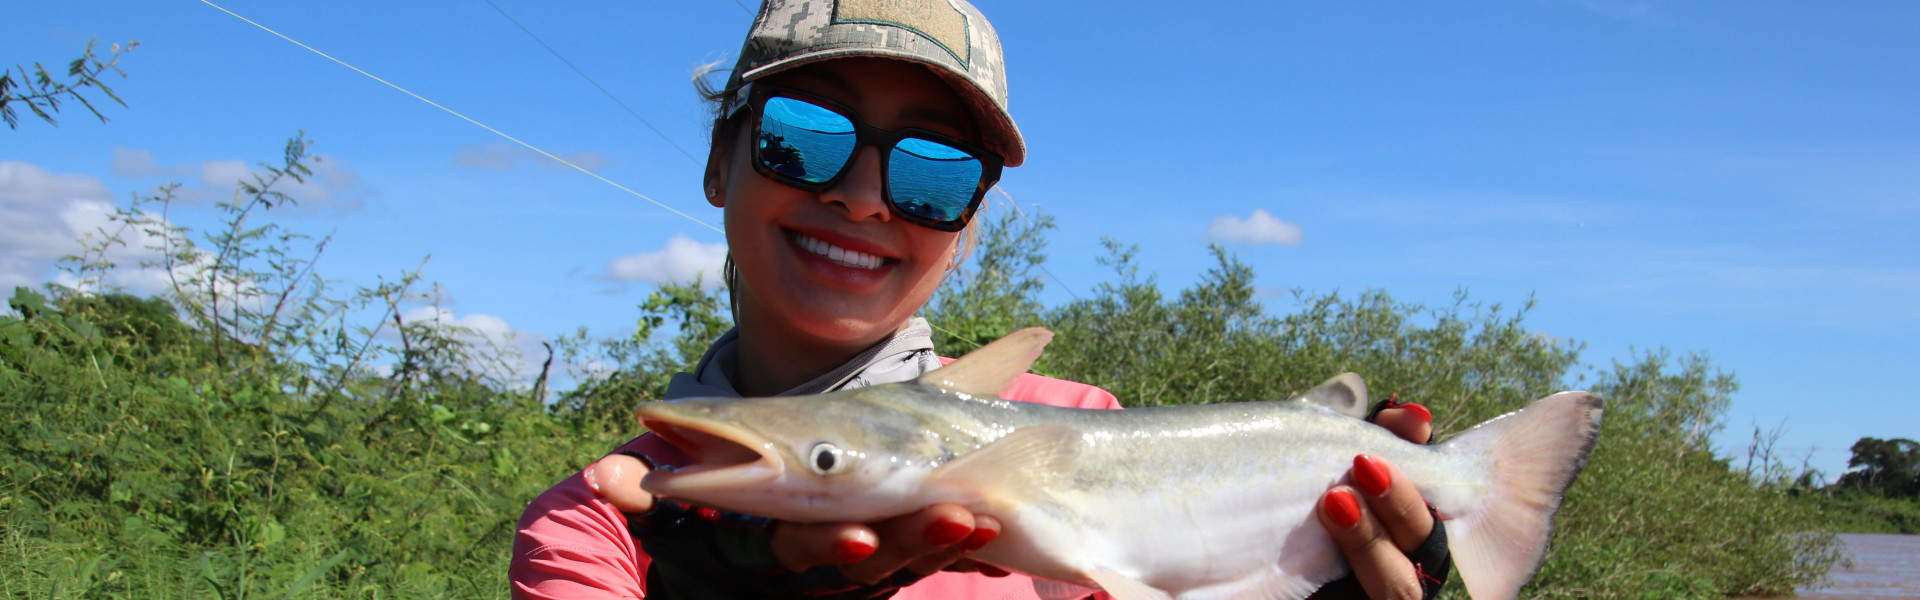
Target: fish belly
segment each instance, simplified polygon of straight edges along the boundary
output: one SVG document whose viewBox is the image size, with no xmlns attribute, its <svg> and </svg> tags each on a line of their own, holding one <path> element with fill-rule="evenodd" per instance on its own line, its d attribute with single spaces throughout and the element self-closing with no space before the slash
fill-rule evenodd
<svg viewBox="0 0 1920 600">
<path fill-rule="evenodd" d="M 1234 591 L 1273 586 L 1311 590 L 1346 573 L 1346 567 L 1329 535 L 1313 514 L 1320 496 L 1345 476 L 1354 455 L 1396 442 L 1372 426 L 1356 427 L 1337 418 L 1325 420 L 1332 430 L 1238 414 L 1245 420 L 1224 429 L 1209 421 L 1097 428 L 1082 426 L 1089 444 L 1077 464 L 1071 485 L 1061 485 L 1009 516 L 1004 535 L 980 558 L 1047 578 L 1090 585 L 1087 574 L 1095 569 L 1111 570 L 1177 596 L 1190 592 L 1197 597 L 1231 596 Z"/>
</svg>

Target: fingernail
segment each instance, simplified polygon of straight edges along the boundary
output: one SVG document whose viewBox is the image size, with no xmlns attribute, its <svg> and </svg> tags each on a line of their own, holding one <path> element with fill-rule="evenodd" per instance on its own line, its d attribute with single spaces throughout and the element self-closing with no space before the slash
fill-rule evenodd
<svg viewBox="0 0 1920 600">
<path fill-rule="evenodd" d="M 977 566 L 978 571 L 984 575 L 991 577 L 1006 577 L 1011 573 L 995 566 L 985 564 L 981 564 Z"/>
<path fill-rule="evenodd" d="M 1360 518 L 1360 512 L 1357 502 L 1353 496 L 1344 490 L 1336 490 L 1329 493 L 1323 501 L 1323 511 L 1335 525 L 1344 528 L 1354 527 Z"/>
<path fill-rule="evenodd" d="M 596 469 L 599 463 L 595 463 L 586 468 L 582 475 L 585 481 L 596 494 L 602 492 L 602 487 L 596 475 Z"/>
<path fill-rule="evenodd" d="M 1417 403 L 1405 403 L 1400 406 L 1424 423 L 1432 423 L 1432 415 L 1429 409 Z"/>
<path fill-rule="evenodd" d="M 845 563 L 857 562 L 872 555 L 877 547 L 873 544 L 864 541 L 843 539 L 833 543 L 832 550 L 837 559 Z"/>
<path fill-rule="evenodd" d="M 963 552 L 972 552 L 980 549 L 996 538 L 999 532 L 992 529 L 976 529 L 961 543 L 960 547 Z"/>
<path fill-rule="evenodd" d="M 929 544 L 937 546 L 948 546 L 965 539 L 973 532 L 973 528 L 954 521 L 938 521 L 928 527 L 925 533 L 925 539 Z"/>
<path fill-rule="evenodd" d="M 1370 495 L 1378 496 L 1384 494 L 1392 484 L 1392 479 L 1389 471 L 1374 457 L 1365 454 L 1354 457 L 1352 473 L 1355 482 Z"/>
</svg>

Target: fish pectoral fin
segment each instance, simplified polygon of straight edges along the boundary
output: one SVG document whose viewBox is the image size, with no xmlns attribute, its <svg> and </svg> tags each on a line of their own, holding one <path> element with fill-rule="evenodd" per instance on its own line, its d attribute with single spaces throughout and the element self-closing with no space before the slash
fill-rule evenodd
<svg viewBox="0 0 1920 600">
<path fill-rule="evenodd" d="M 1052 338 L 1052 332 L 1036 327 L 1016 331 L 993 341 L 945 366 L 920 376 L 917 382 L 951 391 L 985 397 L 996 397 L 1021 375 L 1025 374 Z"/>
<path fill-rule="evenodd" d="M 1096 568 L 1087 573 L 1088 577 L 1099 583 L 1102 588 L 1117 600 L 1172 600 L 1171 594 L 1149 586 L 1133 578 L 1110 569 Z"/>
<path fill-rule="evenodd" d="M 1037 596 L 1043 600 L 1082 600 L 1100 591 L 1100 588 L 1092 588 L 1080 585 L 1044 579 L 1035 578 L 1032 583 Z"/>
<path fill-rule="evenodd" d="M 978 488 L 982 496 L 994 500 L 1031 504 L 1039 497 L 1045 496 L 1060 480 L 1071 477 L 1084 443 L 1080 431 L 1058 423 L 1021 428 L 935 469 L 929 479 L 965 484 Z"/>
<path fill-rule="evenodd" d="M 1298 399 L 1329 408 L 1336 412 L 1357 418 L 1365 418 L 1370 408 L 1368 393 L 1364 381 L 1359 375 L 1350 372 L 1337 375 L 1301 395 Z"/>
</svg>

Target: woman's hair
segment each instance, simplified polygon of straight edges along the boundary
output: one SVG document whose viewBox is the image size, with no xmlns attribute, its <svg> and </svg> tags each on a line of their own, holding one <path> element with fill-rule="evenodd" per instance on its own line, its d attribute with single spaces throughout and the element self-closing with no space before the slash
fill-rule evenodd
<svg viewBox="0 0 1920 600">
<path fill-rule="evenodd" d="M 726 143 L 734 137 L 738 128 L 745 122 L 744 113 L 736 113 L 734 119 L 725 114 L 726 99 L 734 95 L 744 83 L 728 77 L 728 83 L 716 89 L 712 82 L 716 75 L 729 73 L 732 69 L 721 68 L 719 61 L 702 64 L 695 69 L 692 78 L 696 91 L 708 104 L 712 112 L 713 123 L 709 133 L 709 144 Z M 948 270 L 956 270 L 970 255 L 977 245 L 977 234 L 982 215 L 986 213 L 990 203 L 985 197 L 967 225 L 962 229 L 954 258 Z M 737 321 L 737 301 L 733 301 L 732 291 L 736 288 L 738 273 L 737 268 L 729 252 L 722 266 L 721 278 L 728 289 L 734 315 Z"/>
</svg>

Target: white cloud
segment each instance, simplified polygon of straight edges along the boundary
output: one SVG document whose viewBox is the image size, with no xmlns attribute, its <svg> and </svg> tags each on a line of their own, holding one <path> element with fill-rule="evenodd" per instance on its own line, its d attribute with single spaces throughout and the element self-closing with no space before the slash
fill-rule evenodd
<svg viewBox="0 0 1920 600">
<path fill-rule="evenodd" d="M 567 169 L 570 168 L 548 157 L 523 147 L 501 142 L 465 146 L 457 151 L 453 159 L 453 165 L 493 171 L 502 171 L 514 169 L 523 161 L 540 165 L 552 169 Z M 590 151 L 571 154 L 556 154 L 560 159 L 589 170 L 596 170 L 608 165 L 612 162 L 604 155 Z"/>
<path fill-rule="evenodd" d="M 402 320 L 409 323 L 430 322 L 435 325 L 449 325 L 467 330 L 485 341 L 501 347 L 512 345 L 515 333 L 504 319 L 496 316 L 478 313 L 470 313 L 464 316 L 457 316 L 454 311 L 434 306 L 420 306 L 402 313 Z"/>
<path fill-rule="evenodd" d="M 167 178 L 180 177 L 190 174 L 193 170 L 191 166 L 185 165 L 171 167 L 160 165 L 150 151 L 116 146 L 110 168 L 116 176 L 134 179 L 162 177 Z"/>
<path fill-rule="evenodd" d="M 56 274 L 56 266 L 63 256 L 82 254 L 82 237 L 117 232 L 126 244 L 109 250 L 104 258 L 119 265 L 104 283 L 139 293 L 151 293 L 161 290 L 167 281 L 164 271 L 139 267 L 142 262 L 160 259 L 159 253 L 145 248 L 155 242 L 138 230 L 123 230 L 111 219 L 115 209 L 106 186 L 97 179 L 81 175 L 53 173 L 34 164 L 0 160 L 0 293 L 8 293 L 15 286 L 37 287 L 50 279 L 69 285 L 77 283 L 68 274 Z"/>
<path fill-rule="evenodd" d="M 288 178 L 275 183 L 272 189 L 293 197 L 302 208 L 328 208 L 338 212 L 351 212 L 362 208 L 370 191 L 360 185 L 357 173 L 347 161 L 326 155 L 314 155 L 308 163 L 311 173 L 298 182 Z M 180 193 L 183 199 L 203 201 L 233 199 L 240 181 L 253 182 L 255 173 L 266 174 L 260 167 L 238 160 L 203 161 L 196 170 L 198 187 Z"/>
<path fill-rule="evenodd" d="M 195 164 L 166 165 L 159 162 L 150 151 L 120 147 L 114 150 L 111 169 L 116 176 L 131 179 L 162 179 L 179 181 L 184 186 L 175 193 L 180 201 L 205 203 L 233 199 L 241 181 L 253 182 L 255 173 L 265 174 L 259 166 L 242 160 L 210 160 Z M 336 212 L 351 212 L 362 208 L 371 192 L 361 185 L 357 173 L 349 162 L 331 155 L 310 155 L 306 164 L 312 172 L 298 183 L 289 178 L 276 183 L 272 189 L 293 197 L 302 208 L 310 209 L 328 208 Z"/>
<path fill-rule="evenodd" d="M 0 161 L 0 295 L 9 294 L 14 286 L 38 287 L 47 282 L 91 292 L 101 291 L 100 287 L 143 295 L 161 294 L 170 291 L 177 280 L 183 287 L 195 287 L 196 263 L 175 264 L 171 273 L 163 265 L 165 239 L 149 234 L 148 229 L 166 229 L 172 225 L 153 213 L 142 212 L 133 216 L 151 221 L 150 226 L 131 226 L 115 219 L 120 208 L 108 200 L 111 194 L 100 180 L 88 176 L 54 173 L 30 163 Z M 73 273 L 59 270 L 63 257 L 81 255 L 107 236 L 119 236 L 120 242 L 106 247 L 104 254 L 86 258 L 112 264 L 97 280 L 82 280 Z M 266 293 L 255 281 L 222 282 L 221 296 L 261 307 Z"/>
<path fill-rule="evenodd" d="M 546 350 L 541 343 L 548 341 L 547 337 L 514 327 L 501 317 L 480 313 L 469 313 L 462 315 L 438 305 L 416 307 L 402 312 L 401 321 L 411 324 L 427 323 L 435 327 L 448 327 L 454 330 L 454 338 L 471 344 L 477 352 L 470 357 L 469 368 L 504 378 L 516 383 L 530 384 L 539 374 L 539 364 L 546 359 Z M 390 329 L 381 335 L 390 341 L 398 337 Z"/>
<path fill-rule="evenodd" d="M 1255 209 L 1250 216 L 1244 219 L 1232 215 L 1217 217 L 1210 225 L 1207 237 L 1210 241 L 1230 243 L 1281 245 L 1292 246 L 1302 243 L 1302 229 L 1299 225 L 1282 220 L 1262 209 Z"/>
<path fill-rule="evenodd" d="M 658 284 L 671 282 L 690 283 L 699 278 L 707 287 L 717 285 L 720 280 L 720 271 L 727 253 L 727 245 L 722 242 L 702 244 L 683 234 L 676 234 L 661 250 L 624 256 L 609 261 L 605 276 L 616 281 L 640 281 Z"/>
</svg>

